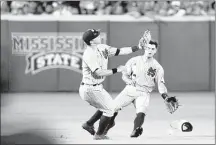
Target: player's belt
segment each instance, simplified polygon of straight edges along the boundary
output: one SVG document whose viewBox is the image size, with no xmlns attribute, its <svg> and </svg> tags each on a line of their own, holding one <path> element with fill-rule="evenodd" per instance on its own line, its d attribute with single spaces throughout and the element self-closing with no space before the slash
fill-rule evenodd
<svg viewBox="0 0 216 145">
<path fill-rule="evenodd" d="M 81 85 L 85 85 L 96 86 L 101 84 L 87 84 L 82 82 Z"/>
</svg>

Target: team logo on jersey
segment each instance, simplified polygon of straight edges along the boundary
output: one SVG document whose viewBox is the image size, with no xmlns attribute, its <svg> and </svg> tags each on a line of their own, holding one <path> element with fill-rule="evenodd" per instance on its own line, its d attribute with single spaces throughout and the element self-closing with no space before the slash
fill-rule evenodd
<svg viewBox="0 0 216 145">
<path fill-rule="evenodd" d="M 153 69 L 151 66 L 148 70 L 147 75 L 153 77 L 154 77 L 156 73 L 156 69 Z"/>
<path fill-rule="evenodd" d="M 105 59 L 109 58 L 108 57 L 108 50 L 106 48 L 103 52 L 102 50 L 102 53 Z"/>
<path fill-rule="evenodd" d="M 24 56 L 26 57 L 26 68 L 25 73 L 28 74 L 28 73 L 35 74 L 45 70 L 57 68 L 67 69 L 75 71 L 79 73 L 81 73 L 82 66 L 82 55 L 85 49 L 85 45 L 83 41 L 82 40 L 82 32 L 78 33 L 12 33 L 12 53 L 13 55 Z M 106 43 L 106 35 L 105 33 L 101 33 L 102 43 Z"/>
</svg>

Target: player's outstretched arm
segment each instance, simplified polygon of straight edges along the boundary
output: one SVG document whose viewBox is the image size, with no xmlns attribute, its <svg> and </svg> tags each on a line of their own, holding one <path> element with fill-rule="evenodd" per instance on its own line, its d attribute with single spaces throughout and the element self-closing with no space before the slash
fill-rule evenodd
<svg viewBox="0 0 216 145">
<path fill-rule="evenodd" d="M 157 80 L 158 88 L 159 92 L 164 100 L 166 106 L 169 113 L 170 111 L 171 115 L 173 113 L 177 110 L 179 106 L 179 102 L 178 101 L 175 97 L 176 96 L 169 96 L 167 92 L 167 89 L 165 85 L 164 76 L 164 71 L 162 67 L 158 72 L 156 80 Z"/>
<path fill-rule="evenodd" d="M 99 68 L 94 71 L 94 73 L 98 76 L 109 76 L 119 72 L 125 71 L 125 66 L 119 66 L 119 67 L 107 70 L 105 69 L 99 69 Z"/>
<path fill-rule="evenodd" d="M 143 35 L 139 41 L 138 46 L 128 47 L 124 47 L 119 49 L 120 53 L 119 51 L 119 55 L 127 55 L 131 53 L 135 52 L 141 49 L 145 49 L 143 48 L 150 42 L 151 38 L 151 34 L 149 30 L 146 30 Z"/>
<path fill-rule="evenodd" d="M 125 47 L 119 48 L 119 52 L 120 50 L 119 55 L 126 55 L 130 54 L 139 50 L 139 47 L 137 46 L 134 46 L 130 47 Z"/>
<path fill-rule="evenodd" d="M 138 44 L 137 46 L 127 47 L 117 48 L 113 47 L 109 47 L 108 51 L 109 57 L 121 55 L 127 55 L 142 49 L 144 49 L 145 45 L 146 45 L 150 42 L 151 38 L 151 34 L 149 30 L 146 30 L 143 35 L 140 39 Z"/>
<path fill-rule="evenodd" d="M 86 52 L 83 56 L 83 62 L 86 63 L 89 68 L 93 74 L 93 75 L 100 76 L 107 76 L 120 72 L 125 71 L 126 67 L 124 66 L 120 66 L 116 68 L 110 69 L 112 70 L 102 69 L 100 66 L 98 62 L 99 62 L 99 61 L 95 53 L 91 53 L 91 51 L 89 52 L 92 54 L 87 54 Z"/>
<path fill-rule="evenodd" d="M 161 95 L 163 94 L 167 94 L 167 89 L 165 85 L 164 76 L 164 69 L 160 66 L 158 71 L 157 72 L 156 79 L 155 77 L 158 88 L 158 90 Z"/>
<path fill-rule="evenodd" d="M 159 91 L 161 95 L 164 100 L 164 102 L 167 108 L 168 112 L 172 114 L 173 113 L 178 109 L 179 105 L 179 103 L 175 96 L 169 96 L 167 92 L 167 89 L 164 83 L 159 83 L 158 86 Z"/>
<path fill-rule="evenodd" d="M 130 54 L 139 50 L 139 47 L 137 46 L 134 46 L 130 47 L 126 47 L 118 48 L 112 47 L 109 49 L 110 55 L 108 55 L 112 57 L 113 56 L 123 55 L 127 55 Z"/>
</svg>

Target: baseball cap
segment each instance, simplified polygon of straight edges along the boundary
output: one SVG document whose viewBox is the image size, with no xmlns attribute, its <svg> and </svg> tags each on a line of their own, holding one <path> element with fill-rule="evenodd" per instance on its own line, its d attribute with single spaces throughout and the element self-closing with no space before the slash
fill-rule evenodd
<svg viewBox="0 0 216 145">
<path fill-rule="evenodd" d="M 184 122 L 181 127 L 182 132 L 191 132 L 193 129 L 193 127 L 191 123 L 189 122 Z"/>
<path fill-rule="evenodd" d="M 89 29 L 85 32 L 84 33 L 82 37 L 83 41 L 87 44 L 90 45 L 90 41 L 99 36 L 100 34 L 100 30 L 90 29 Z"/>
</svg>

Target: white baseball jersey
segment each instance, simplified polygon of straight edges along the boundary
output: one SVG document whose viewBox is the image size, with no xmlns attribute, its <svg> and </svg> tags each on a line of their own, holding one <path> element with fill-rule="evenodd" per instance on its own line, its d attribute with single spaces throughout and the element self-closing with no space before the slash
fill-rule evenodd
<svg viewBox="0 0 216 145">
<path fill-rule="evenodd" d="M 155 83 L 165 83 L 164 80 L 164 71 L 162 66 L 153 58 L 149 59 L 145 59 L 144 56 L 136 56 L 138 57 L 131 58 L 126 64 L 127 70 L 127 74 L 130 75 L 131 79 L 136 81 L 136 88 L 142 90 L 146 90 L 146 92 L 152 92 L 155 86 Z M 158 90 L 162 92 L 164 91 L 162 90 Z"/>
<path fill-rule="evenodd" d="M 87 48 L 84 52 L 83 56 L 82 69 L 83 77 L 82 82 L 86 83 L 87 84 L 98 84 L 102 83 L 105 79 L 105 76 L 98 76 L 94 75 L 95 70 L 99 69 L 99 68 L 103 69 L 107 69 L 108 65 L 108 57 L 113 56 L 113 53 L 109 51 L 111 50 L 110 47 L 112 47 L 105 44 L 99 44 L 96 49 L 92 49 L 91 47 L 87 46 Z"/>
<path fill-rule="evenodd" d="M 129 76 L 129 79 L 133 80 L 135 83 L 135 87 L 134 85 L 130 85 L 129 86 L 130 82 L 127 83 L 129 83 L 123 90 L 114 100 L 115 106 L 115 110 L 117 111 L 122 108 L 127 106 L 132 103 L 133 103 L 136 109 L 136 113 L 140 113 L 141 112 L 146 114 L 148 109 L 150 98 L 150 91 L 151 93 L 155 86 L 156 81 L 158 83 L 165 83 L 164 80 L 164 71 L 161 65 L 154 58 L 148 59 L 146 59 L 142 56 L 138 56 L 133 58 L 132 58 L 126 63 L 127 71 L 125 75 Z M 159 92 L 166 92 L 166 88 L 161 88 L 160 87 Z"/>
<path fill-rule="evenodd" d="M 104 86 L 100 85 L 93 86 L 93 84 L 100 84 L 105 80 L 105 76 L 98 76 L 94 74 L 95 70 L 99 69 L 99 68 L 103 69 L 107 69 L 108 65 L 108 57 L 112 56 L 116 53 L 111 51 L 116 51 L 116 49 L 110 49 L 111 47 L 107 45 L 103 44 L 99 44 L 96 49 L 92 49 L 92 48 L 88 46 L 83 55 L 83 60 L 82 67 L 83 75 L 82 82 L 86 85 L 81 85 L 79 89 L 79 93 L 82 99 L 84 100 L 99 110 L 103 112 L 103 115 L 110 117 L 113 115 L 114 111 L 113 99 L 112 98 L 109 94 L 103 87 Z"/>
</svg>

